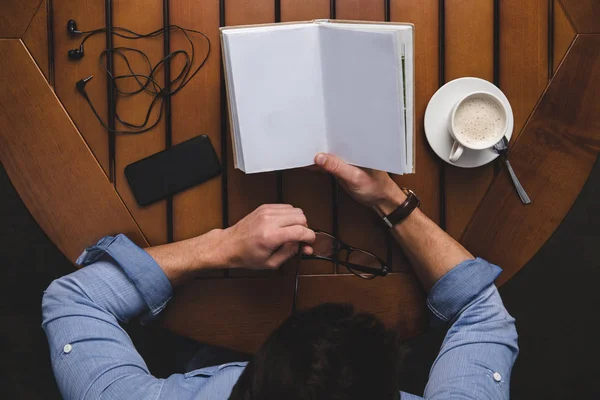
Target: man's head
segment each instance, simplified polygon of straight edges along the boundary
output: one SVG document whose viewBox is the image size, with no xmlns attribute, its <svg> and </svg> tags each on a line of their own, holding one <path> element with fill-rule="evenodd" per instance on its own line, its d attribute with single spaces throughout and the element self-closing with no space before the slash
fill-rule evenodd
<svg viewBox="0 0 600 400">
<path fill-rule="evenodd" d="M 309 399 L 356 399 L 389 400 L 398 398 L 397 370 L 398 358 L 398 347 L 395 334 L 389 330 L 373 315 L 364 313 L 355 313 L 351 305 L 325 304 L 299 313 L 285 321 L 280 327 L 273 332 L 246 368 L 233 389 L 230 400 Z"/>
</svg>

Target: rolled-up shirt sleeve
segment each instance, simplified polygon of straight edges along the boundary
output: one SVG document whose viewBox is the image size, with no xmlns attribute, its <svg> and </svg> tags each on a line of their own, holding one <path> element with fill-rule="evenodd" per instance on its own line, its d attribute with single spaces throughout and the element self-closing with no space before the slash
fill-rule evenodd
<svg viewBox="0 0 600 400">
<path fill-rule="evenodd" d="M 140 316 L 145 319 L 153 318 L 164 308 L 172 294 L 172 286 L 162 270 L 148 254 L 123 235 L 101 239 L 97 245 L 86 250 L 78 260 L 78 264 L 86 267 L 53 282 L 44 293 L 42 304 L 43 321 L 42 326 L 46 333 L 50 348 L 52 365 L 60 391 L 65 399 L 99 398 L 117 389 L 127 381 L 128 392 L 119 394 L 139 398 L 157 398 L 164 382 L 151 376 L 145 363 L 136 350 L 128 335 L 119 324 Z"/>
<path fill-rule="evenodd" d="M 480 258 L 463 262 L 439 280 L 434 286 L 428 296 L 427 305 L 432 314 L 434 324 L 448 323 L 452 324 L 443 342 L 442 346 L 430 372 L 430 377 L 424 393 L 425 399 L 471 399 L 484 400 L 489 399 L 500 400 L 509 399 L 509 385 L 512 368 L 518 354 L 517 333 L 514 320 L 505 309 L 494 282 L 501 272 L 500 268 Z"/>
</svg>

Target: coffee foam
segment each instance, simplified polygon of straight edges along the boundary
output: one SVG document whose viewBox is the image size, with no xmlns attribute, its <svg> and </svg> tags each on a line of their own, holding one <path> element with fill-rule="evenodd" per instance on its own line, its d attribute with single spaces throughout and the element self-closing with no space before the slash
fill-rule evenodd
<svg viewBox="0 0 600 400">
<path fill-rule="evenodd" d="M 499 140 L 500 131 L 505 127 L 505 116 L 503 108 L 493 100 L 481 97 L 473 97 L 462 102 L 457 109 L 454 118 L 454 132 L 458 139 L 468 145 L 477 146 L 495 140 Z"/>
</svg>

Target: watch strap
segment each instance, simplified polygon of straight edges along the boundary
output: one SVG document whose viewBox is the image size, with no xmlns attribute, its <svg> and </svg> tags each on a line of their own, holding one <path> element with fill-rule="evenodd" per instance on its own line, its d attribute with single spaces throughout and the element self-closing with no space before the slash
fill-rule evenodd
<svg viewBox="0 0 600 400">
<path fill-rule="evenodd" d="M 407 195 L 407 197 L 404 202 L 388 215 L 383 217 L 383 221 L 388 228 L 392 228 L 399 223 L 408 217 L 414 210 L 420 206 L 420 202 L 419 198 L 415 194 L 415 193 L 408 189 L 402 188 L 403 192 Z"/>
</svg>

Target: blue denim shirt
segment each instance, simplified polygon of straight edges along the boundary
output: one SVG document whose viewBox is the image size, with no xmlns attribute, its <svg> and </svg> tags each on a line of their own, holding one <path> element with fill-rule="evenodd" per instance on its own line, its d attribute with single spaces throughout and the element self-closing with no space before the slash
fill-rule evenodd
<svg viewBox="0 0 600 400">
<path fill-rule="evenodd" d="M 162 270 L 148 254 L 123 235 L 104 238 L 80 256 L 77 263 L 86 267 L 52 282 L 43 296 L 43 326 L 49 342 L 52 365 L 61 394 L 66 399 L 227 399 L 246 363 L 233 363 L 193 371 L 187 374 L 175 374 L 166 379 L 157 379 L 152 375 L 127 334 L 119 324 L 140 316 L 146 321 L 159 314 L 172 296 L 172 287 Z M 439 280 L 428 295 L 427 304 L 436 323 L 452 323 L 432 368 L 424 399 L 508 399 L 511 370 L 518 353 L 517 334 L 513 318 L 507 313 L 493 283 L 501 269 L 481 259 L 463 262 Z M 402 400 L 422 398 L 401 392 Z"/>
</svg>

